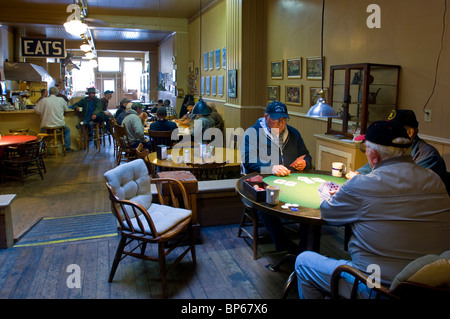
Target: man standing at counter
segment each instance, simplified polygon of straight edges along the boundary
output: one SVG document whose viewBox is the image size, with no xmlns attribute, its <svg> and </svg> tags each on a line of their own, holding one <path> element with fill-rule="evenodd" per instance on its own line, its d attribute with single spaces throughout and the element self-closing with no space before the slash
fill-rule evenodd
<svg viewBox="0 0 450 319">
<path fill-rule="evenodd" d="M 68 110 L 68 106 L 66 102 L 63 98 L 56 96 L 60 93 L 57 87 L 51 87 L 49 90 L 49 96 L 42 99 L 37 103 L 35 110 L 37 114 L 40 114 L 41 118 L 41 123 L 40 125 L 42 134 L 46 132 L 45 128 L 64 127 L 64 139 L 66 150 L 66 152 L 72 152 L 74 151 L 70 148 L 71 144 L 70 130 L 65 124 L 65 119 L 64 112 Z"/>
<path fill-rule="evenodd" d="M 93 122 L 100 122 L 104 120 L 101 100 L 96 97 L 96 92 L 95 88 L 88 88 L 88 91 L 84 94 L 89 95 L 71 106 L 76 111 L 81 113 L 82 120 L 83 124 L 88 126 L 88 136 L 89 140 L 93 140 Z"/>
</svg>

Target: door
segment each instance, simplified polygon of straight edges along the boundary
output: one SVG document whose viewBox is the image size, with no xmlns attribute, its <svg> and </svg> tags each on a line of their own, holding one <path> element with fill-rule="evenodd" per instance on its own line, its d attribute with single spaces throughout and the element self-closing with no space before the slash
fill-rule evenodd
<svg viewBox="0 0 450 319">
<path fill-rule="evenodd" d="M 102 78 L 101 89 L 101 97 L 103 97 L 105 91 L 110 90 L 114 92 L 112 95 L 111 99 L 109 100 L 108 107 L 110 109 L 116 109 L 119 103 L 119 94 L 117 84 L 117 82 L 115 78 Z"/>
</svg>

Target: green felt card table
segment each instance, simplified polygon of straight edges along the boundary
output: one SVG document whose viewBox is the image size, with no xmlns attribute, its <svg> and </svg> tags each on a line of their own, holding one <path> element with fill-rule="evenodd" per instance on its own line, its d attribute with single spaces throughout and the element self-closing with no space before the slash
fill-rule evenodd
<svg viewBox="0 0 450 319">
<path fill-rule="evenodd" d="M 303 239 L 302 249 L 310 250 L 318 252 L 320 248 L 320 240 L 321 226 L 327 224 L 320 216 L 320 197 L 317 189 L 323 181 L 331 181 L 341 186 L 347 179 L 331 176 L 331 172 L 324 171 L 308 170 L 309 171 L 291 173 L 291 175 L 283 177 L 256 173 L 251 173 L 242 177 L 237 181 L 236 188 L 237 192 L 243 199 L 252 204 L 254 209 L 285 219 L 301 223 L 307 230 Z M 244 187 L 244 183 L 249 179 L 259 174 L 267 185 L 275 185 L 280 187 L 280 202 L 276 205 L 270 205 L 264 201 L 257 201 Z M 299 205 L 296 210 L 281 208 L 287 203 Z M 292 187 L 286 182 L 296 183 Z"/>
</svg>

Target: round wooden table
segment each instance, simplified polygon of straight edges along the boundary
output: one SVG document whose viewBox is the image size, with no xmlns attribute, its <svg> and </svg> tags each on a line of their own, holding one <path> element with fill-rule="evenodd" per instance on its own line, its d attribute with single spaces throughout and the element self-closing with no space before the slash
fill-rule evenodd
<svg viewBox="0 0 450 319">
<path fill-rule="evenodd" d="M 179 148 L 175 147 L 167 150 L 168 159 L 162 160 L 157 158 L 157 152 L 153 152 L 149 154 L 147 159 L 152 165 L 171 170 L 188 170 L 191 168 L 184 160 L 184 152 L 188 149 L 191 160 L 190 158 L 191 163 L 220 162 L 227 162 L 224 168 L 235 168 L 239 169 L 241 160 L 240 150 L 218 147 L 214 149 L 214 157 L 203 159 L 197 156 L 199 149 L 198 147 L 181 147 Z M 178 156 L 181 156 L 182 161 L 178 161 Z"/>
<path fill-rule="evenodd" d="M 5 136 L 0 137 L 0 157 L 3 156 L 3 151 L 5 147 L 10 146 L 16 145 L 28 142 L 35 141 L 37 138 L 37 136 L 27 135 L 9 135 Z"/>
</svg>

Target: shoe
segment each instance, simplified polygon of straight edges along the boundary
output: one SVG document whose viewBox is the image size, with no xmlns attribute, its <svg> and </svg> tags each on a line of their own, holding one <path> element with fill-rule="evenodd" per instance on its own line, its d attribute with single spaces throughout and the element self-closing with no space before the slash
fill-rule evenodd
<svg viewBox="0 0 450 319">
<path fill-rule="evenodd" d="M 76 151 L 70 148 L 66 148 L 66 153 L 71 153 Z"/>
</svg>

